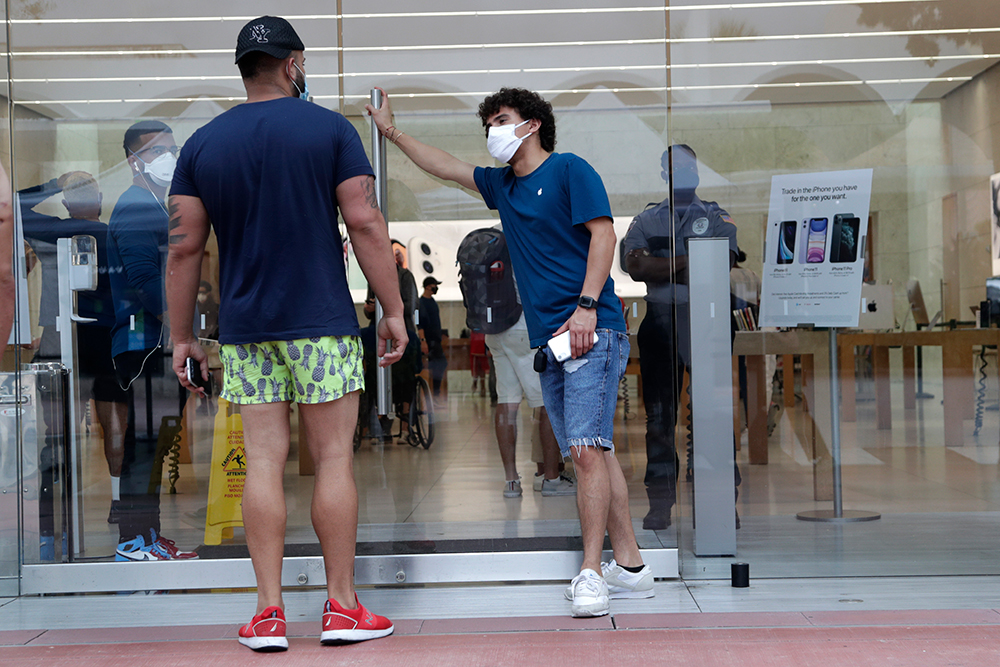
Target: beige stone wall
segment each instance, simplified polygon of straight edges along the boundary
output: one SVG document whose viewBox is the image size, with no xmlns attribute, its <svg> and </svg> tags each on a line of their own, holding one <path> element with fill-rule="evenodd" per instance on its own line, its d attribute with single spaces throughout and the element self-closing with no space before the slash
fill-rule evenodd
<svg viewBox="0 0 1000 667">
<path fill-rule="evenodd" d="M 1000 170 L 996 167 L 1000 160 L 1000 67 L 994 66 L 945 98 L 942 107 L 942 119 L 948 151 L 949 190 L 957 194 L 959 229 L 959 251 L 961 258 L 961 310 L 963 314 L 969 313 L 969 306 L 976 305 L 985 297 L 984 280 L 993 274 L 991 262 L 990 176 Z"/>
</svg>

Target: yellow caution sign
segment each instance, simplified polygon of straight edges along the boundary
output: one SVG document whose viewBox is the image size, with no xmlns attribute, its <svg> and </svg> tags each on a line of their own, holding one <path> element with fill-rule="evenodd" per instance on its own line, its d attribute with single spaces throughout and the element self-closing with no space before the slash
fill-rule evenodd
<svg viewBox="0 0 1000 667">
<path fill-rule="evenodd" d="M 205 545 L 218 545 L 224 537 L 232 537 L 232 527 L 243 525 L 241 504 L 246 473 L 246 459 L 242 421 L 237 406 L 220 398 L 215 421 L 206 518 Z"/>
</svg>

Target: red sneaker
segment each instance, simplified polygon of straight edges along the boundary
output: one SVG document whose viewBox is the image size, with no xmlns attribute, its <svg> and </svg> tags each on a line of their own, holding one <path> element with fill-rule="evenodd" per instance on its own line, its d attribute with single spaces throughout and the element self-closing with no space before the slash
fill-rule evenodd
<svg viewBox="0 0 1000 667">
<path fill-rule="evenodd" d="M 324 608 L 321 643 L 326 645 L 350 642 L 356 642 L 384 637 L 392 633 L 395 628 L 389 619 L 374 614 L 362 606 L 355 595 L 357 609 L 350 610 L 342 608 L 333 598 L 327 601 Z"/>
<path fill-rule="evenodd" d="M 154 544 L 154 550 L 158 549 L 160 553 L 166 553 L 167 559 L 186 560 L 190 560 L 199 559 L 199 555 L 193 551 L 183 551 L 178 548 L 173 540 L 167 539 L 157 534 Z"/>
<path fill-rule="evenodd" d="M 255 651 L 268 652 L 283 651 L 289 647 L 286 636 L 286 621 L 282 610 L 275 605 L 267 608 L 239 630 L 239 642 Z"/>
</svg>

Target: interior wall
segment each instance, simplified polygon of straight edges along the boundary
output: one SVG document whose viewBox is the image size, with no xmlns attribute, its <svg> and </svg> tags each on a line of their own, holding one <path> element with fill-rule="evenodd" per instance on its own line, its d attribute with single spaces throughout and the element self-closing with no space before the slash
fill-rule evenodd
<svg viewBox="0 0 1000 667">
<path fill-rule="evenodd" d="M 995 165 L 1000 164 L 1000 107 L 995 103 L 1000 97 L 1000 67 L 994 66 L 946 97 L 942 102 L 942 123 L 949 151 L 948 162 L 951 190 L 957 194 L 959 229 L 959 251 L 961 258 L 961 310 L 963 317 L 971 316 L 970 306 L 977 305 L 985 298 L 985 279 L 993 275 L 991 259 L 991 195 L 989 187 L 989 177 L 998 170 Z"/>
</svg>

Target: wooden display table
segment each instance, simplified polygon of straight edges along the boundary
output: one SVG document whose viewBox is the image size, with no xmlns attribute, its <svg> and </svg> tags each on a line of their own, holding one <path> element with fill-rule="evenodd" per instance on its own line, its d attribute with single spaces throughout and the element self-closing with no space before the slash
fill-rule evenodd
<svg viewBox="0 0 1000 667">
<path fill-rule="evenodd" d="M 736 333 L 732 354 L 746 357 L 747 373 L 747 416 L 749 436 L 749 459 L 751 464 L 766 464 L 768 460 L 768 449 L 766 384 L 765 355 L 801 355 L 803 395 L 802 424 L 814 469 L 814 500 L 832 500 L 832 462 L 828 445 L 832 430 L 830 395 L 829 336 L 826 331 L 792 330 L 783 332 L 741 331 Z M 786 374 L 785 394 L 790 394 L 795 386 Z M 789 359 L 786 363 L 786 372 L 792 366 Z"/>
<path fill-rule="evenodd" d="M 857 419 L 854 359 L 855 346 L 871 346 L 872 350 L 876 403 L 876 420 L 879 429 L 892 429 L 889 354 L 889 347 L 901 347 L 903 356 L 904 409 L 916 408 L 915 356 L 914 351 L 917 346 L 942 346 L 942 363 L 945 443 L 948 447 L 964 444 L 963 421 L 974 417 L 975 401 L 975 385 L 973 381 L 972 355 L 977 345 L 1000 345 L 1000 329 L 991 328 L 877 333 L 847 333 L 838 335 L 842 397 L 842 420 L 853 423 Z"/>
</svg>

